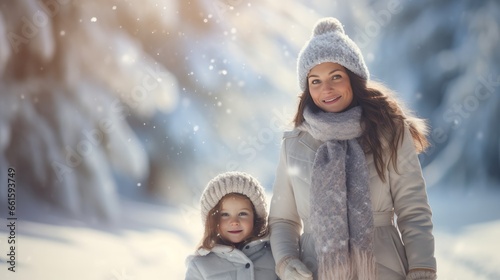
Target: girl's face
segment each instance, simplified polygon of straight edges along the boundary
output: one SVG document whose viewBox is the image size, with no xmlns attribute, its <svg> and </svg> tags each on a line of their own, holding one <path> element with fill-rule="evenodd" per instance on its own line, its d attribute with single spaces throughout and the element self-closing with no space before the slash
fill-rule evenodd
<svg viewBox="0 0 500 280">
<path fill-rule="evenodd" d="M 326 62 L 315 66 L 310 71 L 307 79 L 310 93 L 313 101 L 319 108 L 326 112 L 338 113 L 347 109 L 351 104 L 353 100 L 353 94 L 349 77 L 344 67 L 336 63 Z"/>
<path fill-rule="evenodd" d="M 222 238 L 233 243 L 239 243 L 251 236 L 254 225 L 254 215 L 251 201 L 247 198 L 231 195 L 223 199 L 221 207 L 218 229 Z"/>
</svg>

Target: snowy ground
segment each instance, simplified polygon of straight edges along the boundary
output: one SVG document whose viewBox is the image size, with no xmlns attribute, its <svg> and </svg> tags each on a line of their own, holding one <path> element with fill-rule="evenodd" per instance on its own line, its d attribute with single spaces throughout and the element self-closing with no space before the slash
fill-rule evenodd
<svg viewBox="0 0 500 280">
<path fill-rule="evenodd" d="M 500 244 L 499 240 L 500 234 L 500 190 L 497 186 L 495 190 L 476 188 L 470 191 L 436 190 L 434 189 L 429 190 L 429 199 L 433 209 L 436 241 L 436 254 L 440 280 L 470 279 L 479 280 L 495 280 L 500 279 Z"/>
<path fill-rule="evenodd" d="M 9 272 L 5 261 L 8 253 L 7 242 L 8 233 L 4 225 L 0 226 L 0 279 L 5 280 L 95 280 L 143 280 L 183 279 L 185 269 L 183 260 L 195 247 L 201 233 L 199 217 L 196 209 L 192 207 L 172 207 L 122 199 L 123 219 L 112 226 L 104 226 L 89 222 L 84 223 L 61 215 L 58 211 L 45 204 L 33 202 L 28 206 L 19 202 L 19 219 L 16 225 L 16 273 Z M 476 190 L 469 193 L 444 191 L 430 188 L 429 196 L 434 212 L 436 251 L 440 279 L 476 279 L 500 279 L 500 246 L 498 240 L 500 233 L 500 190 Z M 7 223 L 6 215 L 1 213 L 2 225 Z"/>
</svg>

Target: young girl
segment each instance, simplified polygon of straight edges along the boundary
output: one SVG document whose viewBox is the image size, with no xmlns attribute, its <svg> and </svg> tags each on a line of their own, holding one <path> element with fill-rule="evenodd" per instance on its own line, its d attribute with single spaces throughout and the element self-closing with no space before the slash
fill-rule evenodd
<svg viewBox="0 0 500 280">
<path fill-rule="evenodd" d="M 271 253 L 268 235 L 266 201 L 263 188 L 257 180 L 248 174 L 240 172 L 227 172 L 217 176 L 209 182 L 201 197 L 201 209 L 202 219 L 205 225 L 205 231 L 196 255 L 187 258 L 187 267 L 186 280 L 197 279 L 228 279 L 274 280 L 279 279 L 275 273 L 275 263 Z"/>
</svg>

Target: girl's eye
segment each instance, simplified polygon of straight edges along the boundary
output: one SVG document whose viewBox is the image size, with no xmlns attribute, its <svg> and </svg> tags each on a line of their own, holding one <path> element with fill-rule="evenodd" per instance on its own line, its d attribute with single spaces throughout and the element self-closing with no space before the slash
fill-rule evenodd
<svg viewBox="0 0 500 280">
<path fill-rule="evenodd" d="M 220 216 L 222 217 L 226 217 L 230 215 L 227 213 L 221 213 Z"/>
<path fill-rule="evenodd" d="M 343 76 L 339 75 L 333 75 L 332 78 L 332 80 L 336 80 L 341 78 Z"/>
<path fill-rule="evenodd" d="M 242 216 L 246 216 L 249 214 L 245 212 L 242 212 L 238 215 Z"/>
<path fill-rule="evenodd" d="M 315 79 L 309 82 L 312 84 L 318 84 L 320 81 L 317 79 Z"/>
</svg>

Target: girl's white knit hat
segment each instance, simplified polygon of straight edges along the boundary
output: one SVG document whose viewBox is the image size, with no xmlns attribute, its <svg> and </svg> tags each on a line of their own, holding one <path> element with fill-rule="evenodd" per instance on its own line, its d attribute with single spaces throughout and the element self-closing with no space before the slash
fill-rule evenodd
<svg viewBox="0 0 500 280">
<path fill-rule="evenodd" d="M 317 65 L 326 62 L 338 63 L 359 76 L 367 80 L 369 79 L 369 72 L 359 48 L 345 33 L 341 23 L 336 18 L 328 17 L 319 20 L 316 24 L 311 38 L 303 47 L 299 54 L 297 62 L 297 72 L 299 85 L 302 91 L 306 90 L 307 77 L 311 69 Z"/>
<path fill-rule="evenodd" d="M 207 219 L 208 212 L 226 195 L 230 193 L 238 193 L 247 196 L 253 204 L 255 208 L 257 216 L 265 220 L 267 219 L 267 207 L 264 189 L 258 181 L 258 180 L 245 172 L 232 171 L 217 175 L 216 177 L 209 181 L 200 199 L 202 220 L 204 224 Z"/>
</svg>

